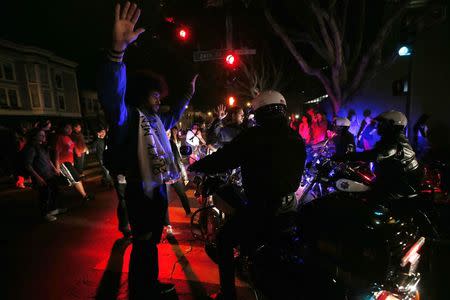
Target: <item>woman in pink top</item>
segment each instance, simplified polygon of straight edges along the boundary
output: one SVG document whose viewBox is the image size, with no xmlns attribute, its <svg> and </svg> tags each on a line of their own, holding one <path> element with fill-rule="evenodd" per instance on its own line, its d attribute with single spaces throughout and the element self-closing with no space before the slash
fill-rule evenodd
<svg viewBox="0 0 450 300">
<path fill-rule="evenodd" d="M 302 116 L 302 120 L 300 124 L 299 125 L 298 132 L 305 142 L 305 144 L 310 144 L 311 140 L 311 129 L 309 121 L 307 117 L 306 115 Z"/>
<path fill-rule="evenodd" d="M 327 136 L 327 131 L 328 123 L 326 119 L 322 113 L 318 112 L 317 112 L 311 126 L 312 130 L 312 144 L 316 144 L 321 142 L 325 140 Z"/>
</svg>

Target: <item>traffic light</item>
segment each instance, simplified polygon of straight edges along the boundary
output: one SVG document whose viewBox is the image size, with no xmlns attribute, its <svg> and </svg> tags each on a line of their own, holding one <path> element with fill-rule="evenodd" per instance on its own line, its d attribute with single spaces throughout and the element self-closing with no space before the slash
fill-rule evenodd
<svg viewBox="0 0 450 300">
<path fill-rule="evenodd" d="M 225 64 L 228 68 L 233 69 L 237 67 L 239 59 L 238 55 L 232 52 L 228 52 L 225 56 Z"/>
<path fill-rule="evenodd" d="M 181 27 L 177 29 L 177 38 L 182 41 L 187 41 L 189 39 L 190 35 L 189 29 L 185 27 Z"/>
<path fill-rule="evenodd" d="M 228 104 L 230 107 L 234 106 L 234 105 L 236 102 L 236 100 L 234 96 L 229 96 L 227 100 Z"/>
</svg>

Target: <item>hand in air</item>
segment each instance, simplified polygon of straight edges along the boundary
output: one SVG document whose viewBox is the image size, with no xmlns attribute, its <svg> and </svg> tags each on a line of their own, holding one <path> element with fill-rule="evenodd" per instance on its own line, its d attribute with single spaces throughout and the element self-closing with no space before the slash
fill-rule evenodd
<svg viewBox="0 0 450 300">
<path fill-rule="evenodd" d="M 135 29 L 135 26 L 139 18 L 141 11 L 135 3 L 126 2 L 122 8 L 120 4 L 116 4 L 115 11 L 115 18 L 113 30 L 113 50 L 118 52 L 122 52 L 126 50 L 127 46 L 135 41 L 145 30 L 144 28 Z"/>
</svg>

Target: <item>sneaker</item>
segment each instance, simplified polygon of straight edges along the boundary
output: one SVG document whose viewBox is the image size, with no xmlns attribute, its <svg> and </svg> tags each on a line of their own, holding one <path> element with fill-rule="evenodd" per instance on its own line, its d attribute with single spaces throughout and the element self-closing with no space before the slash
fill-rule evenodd
<svg viewBox="0 0 450 300">
<path fill-rule="evenodd" d="M 47 214 L 44 218 L 45 221 L 50 222 L 56 221 L 58 219 L 53 215 Z"/>
<path fill-rule="evenodd" d="M 68 208 L 57 208 L 59 209 L 55 209 L 57 210 L 57 214 L 63 214 L 67 212 L 68 210 Z"/>
<path fill-rule="evenodd" d="M 160 291 L 160 294 L 166 294 L 175 291 L 175 287 L 174 285 L 170 283 L 166 283 L 158 282 L 158 287 Z"/>
<path fill-rule="evenodd" d="M 94 196 L 87 194 L 83 199 L 84 202 L 86 203 L 92 201 L 94 198 Z"/>
<path fill-rule="evenodd" d="M 166 228 L 166 234 L 169 235 L 173 235 L 173 229 L 171 225 L 167 225 Z"/>
<path fill-rule="evenodd" d="M 48 215 L 54 215 L 52 216 L 65 213 L 69 210 L 66 208 L 60 208 L 58 209 L 53 210 L 49 212 L 48 211 Z"/>
</svg>

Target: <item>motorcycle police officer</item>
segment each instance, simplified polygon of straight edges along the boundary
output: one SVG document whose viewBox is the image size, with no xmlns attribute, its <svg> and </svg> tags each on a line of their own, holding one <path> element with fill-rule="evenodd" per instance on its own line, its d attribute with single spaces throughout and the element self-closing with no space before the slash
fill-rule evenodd
<svg viewBox="0 0 450 300">
<path fill-rule="evenodd" d="M 335 134 L 332 139 L 333 143 L 335 147 L 335 154 L 339 155 L 354 151 L 356 147 L 355 146 L 355 137 L 349 132 L 350 122 L 347 118 L 336 118 L 334 124 L 335 122 Z"/>
<path fill-rule="evenodd" d="M 234 277 L 233 248 L 250 237 L 263 237 L 267 232 L 271 222 L 280 210 L 291 206 L 295 208 L 295 197 L 294 193 L 298 188 L 303 170 L 306 156 L 304 143 L 301 137 L 289 127 L 286 115 L 286 100 L 279 92 L 270 90 L 260 93 L 252 102 L 257 125 L 244 131 L 230 142 L 216 152 L 191 165 L 189 170 L 207 173 L 217 173 L 236 168 L 240 166 L 242 174 L 242 181 L 248 201 L 246 206 L 237 209 L 235 214 L 229 219 L 219 231 L 217 235 L 218 259 L 221 289 L 218 298 L 223 299 L 236 299 L 236 291 Z"/>
<path fill-rule="evenodd" d="M 410 196 L 416 194 L 422 177 L 422 171 L 416 158 L 415 154 L 404 133 L 407 123 L 407 118 L 403 113 L 392 110 L 381 114 L 374 120 L 378 121 L 377 130 L 381 138 L 372 150 L 360 152 L 348 153 L 344 155 L 335 155 L 332 159 L 344 161 L 359 161 L 374 162 L 376 179 L 374 189 L 375 194 L 385 196 L 391 199 L 396 199 Z"/>
</svg>

